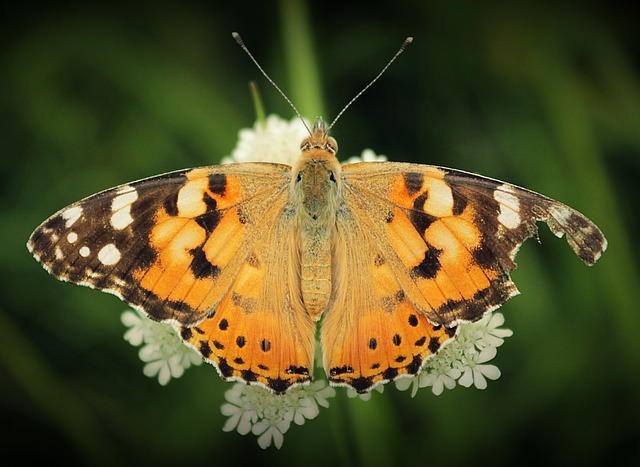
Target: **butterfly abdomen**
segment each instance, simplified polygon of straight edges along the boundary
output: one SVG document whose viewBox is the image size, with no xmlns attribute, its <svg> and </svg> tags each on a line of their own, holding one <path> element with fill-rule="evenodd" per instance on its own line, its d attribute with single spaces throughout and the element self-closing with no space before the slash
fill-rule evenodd
<svg viewBox="0 0 640 467">
<path fill-rule="evenodd" d="M 333 234 L 332 230 L 326 226 L 319 227 L 311 225 L 300 232 L 301 255 L 300 260 L 300 286 L 303 302 L 307 311 L 314 321 L 318 320 L 327 306 L 331 293 L 332 286 L 331 277 L 332 266 L 331 261 L 331 238 Z"/>
</svg>

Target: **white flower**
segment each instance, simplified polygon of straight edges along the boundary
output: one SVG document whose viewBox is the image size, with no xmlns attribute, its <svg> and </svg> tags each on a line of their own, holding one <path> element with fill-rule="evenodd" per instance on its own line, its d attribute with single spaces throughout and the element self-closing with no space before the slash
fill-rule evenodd
<svg viewBox="0 0 640 467">
<path fill-rule="evenodd" d="M 403 391 L 412 388 L 412 398 L 416 394 L 419 388 L 430 387 L 435 395 L 440 395 L 445 389 L 452 389 L 456 386 L 456 382 L 465 387 L 469 387 L 473 384 L 477 389 L 485 389 L 487 385 L 487 379 L 495 380 L 500 377 L 500 370 L 494 365 L 485 364 L 497 355 L 497 348 L 503 344 L 505 338 L 513 334 L 511 330 L 500 328 L 504 323 L 504 317 L 500 312 L 489 313 L 477 322 L 460 324 L 459 329 L 455 337 L 444 345 L 436 355 L 430 358 L 417 376 L 410 379 L 401 379 L 396 381 L 396 388 Z"/>
<path fill-rule="evenodd" d="M 173 378 L 178 378 L 192 365 L 200 365 L 202 361 L 201 356 L 184 344 L 172 326 L 156 322 L 136 311 L 126 310 L 121 314 L 121 321 L 128 328 L 123 337 L 133 346 L 141 346 L 138 354 L 140 359 L 146 363 L 142 372 L 149 377 L 156 377 L 161 385 L 166 385 Z"/>
<path fill-rule="evenodd" d="M 383 155 L 378 155 L 371 149 L 364 149 L 360 156 L 353 156 L 344 161 L 343 164 L 348 164 L 360 162 L 379 162 L 386 161 L 387 157 Z"/>
<path fill-rule="evenodd" d="M 379 384 L 369 391 L 364 393 L 359 393 L 351 387 L 347 387 L 347 394 L 348 398 L 359 398 L 360 400 L 367 401 L 371 399 L 374 390 L 380 393 L 384 393 L 384 385 Z"/>
<path fill-rule="evenodd" d="M 457 382 L 466 388 L 474 384 L 477 389 L 486 389 L 487 385 L 485 377 L 494 380 L 500 378 L 500 370 L 495 366 L 482 364 L 494 358 L 497 353 L 496 347 L 485 347 L 481 352 L 474 351 L 462 361 L 465 368 L 463 373 Z"/>
<path fill-rule="evenodd" d="M 329 407 L 328 399 L 335 396 L 335 390 L 327 385 L 325 381 L 319 380 L 310 385 L 294 387 L 282 395 L 276 395 L 261 387 L 237 383 L 225 393 L 226 403 L 221 406 L 221 413 L 229 418 L 223 427 L 224 432 L 235 430 L 244 435 L 250 432 L 257 436 L 260 447 L 264 449 L 273 444 L 278 450 L 282 445 L 285 433 L 290 427 L 292 421 L 299 426 L 319 415 L 319 407 Z"/>
<path fill-rule="evenodd" d="M 244 162 L 274 162 L 292 165 L 300 157 L 300 142 L 310 134 L 300 119 L 295 117 L 289 121 L 275 115 L 269 115 L 263 123 L 257 120 L 252 129 L 243 129 L 239 131 L 237 144 L 230 156 L 223 159 L 221 163 Z"/>
</svg>

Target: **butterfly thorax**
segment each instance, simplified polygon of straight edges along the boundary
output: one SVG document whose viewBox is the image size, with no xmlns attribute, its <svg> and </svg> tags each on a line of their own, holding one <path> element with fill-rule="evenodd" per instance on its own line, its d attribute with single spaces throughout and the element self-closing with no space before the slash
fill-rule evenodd
<svg viewBox="0 0 640 467">
<path fill-rule="evenodd" d="M 329 303 L 332 287 L 331 277 L 333 244 L 335 240 L 336 224 L 336 213 L 341 203 L 341 167 L 336 157 L 337 145 L 334 139 L 328 136 L 323 122 L 320 117 L 316 122 L 311 137 L 304 140 L 301 145 L 302 154 L 300 159 L 295 165 L 292 172 L 291 198 L 290 202 L 295 211 L 298 238 L 294 239 L 299 248 L 299 274 L 300 282 L 299 287 L 304 307 L 314 320 L 318 320 Z"/>
</svg>

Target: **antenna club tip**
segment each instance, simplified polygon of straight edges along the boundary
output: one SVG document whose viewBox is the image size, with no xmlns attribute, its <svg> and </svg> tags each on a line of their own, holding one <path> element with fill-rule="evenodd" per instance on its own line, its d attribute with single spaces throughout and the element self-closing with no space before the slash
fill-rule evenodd
<svg viewBox="0 0 640 467">
<path fill-rule="evenodd" d="M 235 39 L 238 44 L 242 45 L 243 43 L 243 41 L 239 33 L 235 32 L 232 32 L 232 37 Z"/>
<path fill-rule="evenodd" d="M 413 37 L 409 36 L 404 41 L 401 47 L 402 51 L 403 50 L 410 45 L 413 41 Z"/>
</svg>

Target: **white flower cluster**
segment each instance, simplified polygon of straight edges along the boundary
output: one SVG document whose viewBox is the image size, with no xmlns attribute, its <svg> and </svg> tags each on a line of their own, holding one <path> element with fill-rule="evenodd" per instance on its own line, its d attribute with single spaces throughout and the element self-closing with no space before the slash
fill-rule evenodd
<svg viewBox="0 0 640 467">
<path fill-rule="evenodd" d="M 295 117 L 289 121 L 283 119 L 275 115 L 268 115 L 264 122 L 257 121 L 252 129 L 241 129 L 238 134 L 238 141 L 230 156 L 222 159 L 222 163 L 245 162 L 272 162 L 293 165 L 300 155 L 300 144 L 304 138 L 310 136 L 305 126 L 308 122 L 303 123 L 299 118 Z"/>
<path fill-rule="evenodd" d="M 123 337 L 133 346 L 140 346 L 138 357 L 145 363 L 143 373 L 149 377 L 156 377 L 161 385 L 166 385 L 173 378 L 178 378 L 192 365 L 199 365 L 203 362 L 201 356 L 184 344 L 173 327 L 153 321 L 139 312 L 131 310 L 125 310 L 121 316 L 122 323 L 128 328 Z"/>
<path fill-rule="evenodd" d="M 263 448 L 273 445 L 278 449 L 282 446 L 284 434 L 293 423 L 300 425 L 318 415 L 320 407 L 328 408 L 328 400 L 337 393 L 323 380 L 317 380 L 310 385 L 294 387 L 282 395 L 276 395 L 261 387 L 235 383 L 225 394 L 226 401 L 221 408 L 223 414 L 229 418 L 222 429 L 227 432 L 235 430 L 242 435 L 251 433 L 258 437 L 258 444 Z M 396 380 L 396 387 L 401 390 L 412 388 L 412 396 L 419 388 L 430 387 L 436 395 L 459 384 L 465 387 L 487 388 L 487 379 L 495 380 L 500 377 L 499 368 L 486 363 L 494 358 L 503 339 L 512 335 L 512 331 L 501 328 L 505 320 L 501 313 L 490 313 L 477 322 L 461 324 L 456 336 L 428 361 L 416 377 Z M 172 326 L 155 322 L 138 312 L 127 310 L 122 315 L 122 322 L 127 328 L 124 338 L 134 346 L 140 346 L 139 357 L 145 363 L 144 374 L 150 377 L 156 377 L 161 385 L 166 385 L 171 379 L 180 377 L 188 367 L 202 363 L 200 355 L 184 344 Z M 237 146 L 223 162 L 265 161 L 292 164 L 299 156 L 299 143 L 309 134 L 299 117 L 288 121 L 271 114 L 265 121 L 256 123 L 253 129 L 241 129 Z M 387 159 L 366 148 L 359 157 L 351 157 L 344 163 L 382 161 Z M 347 396 L 369 400 L 372 393 L 360 394 L 348 388 Z M 376 386 L 377 392 L 383 392 L 384 386 Z"/>
<path fill-rule="evenodd" d="M 264 449 L 272 444 L 279 449 L 283 442 L 283 435 L 290 427 L 292 421 L 297 425 L 303 425 L 306 420 L 311 420 L 319 414 L 319 407 L 328 408 L 329 404 L 328 399 L 335 396 L 335 390 L 322 380 L 318 380 L 309 385 L 294 387 L 282 395 L 276 395 L 261 387 L 237 383 L 225 393 L 226 403 L 221 406 L 222 414 L 229 417 L 222 430 L 226 432 L 235 430 L 244 436 L 250 432 L 259 437 L 257 443 Z"/>
<path fill-rule="evenodd" d="M 504 338 L 509 337 L 513 334 L 511 330 L 500 328 L 504 323 L 504 316 L 500 313 L 494 312 L 486 315 L 477 322 L 460 324 L 456 337 L 448 342 L 437 354 L 427 361 L 420 374 L 413 378 L 400 379 L 396 381 L 396 387 L 401 390 L 412 388 L 412 397 L 416 394 L 419 388 L 430 387 L 435 395 L 441 395 L 445 388 L 453 389 L 457 383 L 465 387 L 473 385 L 478 389 L 485 389 L 487 385 L 487 379 L 494 380 L 500 378 L 500 371 L 495 365 L 485 364 L 496 356 L 498 347 L 503 344 Z"/>
</svg>

